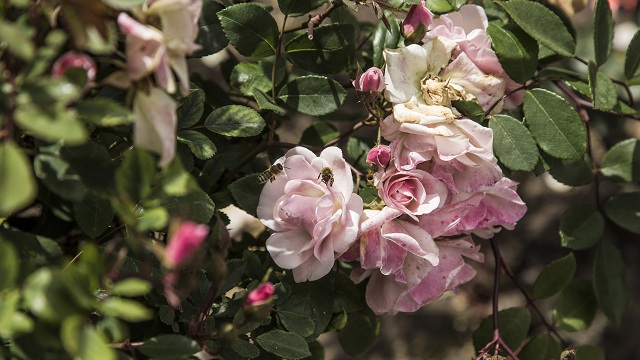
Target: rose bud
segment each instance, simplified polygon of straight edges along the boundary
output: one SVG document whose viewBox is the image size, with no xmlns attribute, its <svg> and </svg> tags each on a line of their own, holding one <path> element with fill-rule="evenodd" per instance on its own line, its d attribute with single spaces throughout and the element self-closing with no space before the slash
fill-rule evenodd
<svg viewBox="0 0 640 360">
<path fill-rule="evenodd" d="M 271 300 L 274 293 L 275 289 L 274 285 L 270 282 L 265 282 L 250 292 L 249 293 L 246 300 L 245 299 L 244 306 L 246 307 L 263 305 Z"/>
<path fill-rule="evenodd" d="M 85 70 L 87 75 L 87 83 L 92 83 L 95 79 L 97 70 L 97 66 L 91 57 L 83 53 L 69 51 L 57 59 L 53 64 L 51 73 L 54 78 L 61 77 L 69 68 L 81 68 Z"/>
<path fill-rule="evenodd" d="M 434 17 L 434 15 L 426 8 L 424 0 L 419 4 L 412 5 L 402 25 L 402 34 L 411 44 L 418 43 L 424 38 L 426 32 Z"/>
<path fill-rule="evenodd" d="M 380 168 L 386 168 L 391 158 L 391 150 L 389 146 L 385 145 L 378 145 L 370 150 L 367 155 L 366 162 L 377 165 Z"/>
<path fill-rule="evenodd" d="M 371 102 L 376 100 L 385 87 L 384 76 L 383 72 L 379 68 L 371 67 L 366 71 L 357 76 L 357 78 L 353 81 L 353 85 L 361 97 L 363 101 Z"/>
<path fill-rule="evenodd" d="M 207 225 L 197 224 L 189 221 L 185 221 L 180 224 L 178 229 L 170 240 L 165 252 L 165 265 L 169 268 L 174 268 L 186 264 L 194 256 L 209 232 L 209 228 Z"/>
</svg>

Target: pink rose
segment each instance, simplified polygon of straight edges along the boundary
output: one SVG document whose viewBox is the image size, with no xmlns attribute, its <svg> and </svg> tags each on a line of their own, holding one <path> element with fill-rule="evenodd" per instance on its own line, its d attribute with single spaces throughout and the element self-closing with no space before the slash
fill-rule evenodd
<svg viewBox="0 0 640 360">
<path fill-rule="evenodd" d="M 275 289 L 274 285 L 270 282 L 265 282 L 254 289 L 248 294 L 244 304 L 245 307 L 258 306 L 262 305 L 266 303 L 272 299 Z"/>
<path fill-rule="evenodd" d="M 152 88 L 149 94 L 139 91 L 136 94 L 133 107 L 135 119 L 134 128 L 134 145 L 141 149 L 153 152 L 160 155 L 160 165 L 165 166 L 174 158 L 176 150 L 176 136 L 177 118 L 176 113 L 177 105 L 175 101 L 163 91 L 158 88 Z"/>
<path fill-rule="evenodd" d="M 412 260 L 411 264 L 404 268 L 420 268 L 425 274 L 416 282 L 407 282 L 402 271 L 387 275 L 383 274 L 380 270 L 355 269 L 351 274 L 352 280 L 357 283 L 370 276 L 365 293 L 367 305 L 378 315 L 385 314 L 395 314 L 399 312 L 414 312 L 424 305 L 438 299 L 444 292 L 454 290 L 459 286 L 469 281 L 474 277 L 476 272 L 470 265 L 466 264 L 463 256 L 480 262 L 484 260 L 483 254 L 479 252 L 479 247 L 469 238 L 454 240 L 443 240 L 434 242 L 438 249 L 438 260 L 436 266 L 427 260 L 411 255 L 406 258 Z"/>
<path fill-rule="evenodd" d="M 444 183 L 440 182 L 430 174 L 424 171 L 417 169 L 405 171 L 394 168 L 390 168 L 380 176 L 379 181 L 375 181 L 379 197 L 384 201 L 387 206 L 398 210 L 416 220 L 418 215 L 428 214 L 443 205 L 447 198 L 447 189 Z"/>
<path fill-rule="evenodd" d="M 318 156 L 302 146 L 290 150 L 278 162 L 283 164 L 284 170 L 273 182 L 267 182 L 260 196 L 257 213 L 262 223 L 273 231 L 266 243 L 266 247 L 276 264 L 285 269 L 292 269 L 295 282 L 319 279 L 328 273 L 333 266 L 335 259 L 348 250 L 357 239 L 360 216 L 363 206 L 362 198 L 353 193 L 353 182 L 350 168 L 342 156 L 341 150 L 336 147 L 328 147 Z"/>
<path fill-rule="evenodd" d="M 194 223 L 190 221 L 183 221 L 180 225 L 169 241 L 165 253 L 165 262 L 168 268 L 175 268 L 182 265 L 191 260 L 200 247 L 202 243 L 209 233 L 209 227 L 206 225 Z"/>
<path fill-rule="evenodd" d="M 386 168 L 389 163 L 391 159 L 391 150 L 389 146 L 385 145 L 378 145 L 371 149 L 368 153 L 366 158 L 366 162 L 372 164 L 376 165 L 377 167 L 382 169 Z"/>
<path fill-rule="evenodd" d="M 381 124 L 381 132 L 383 137 L 391 142 L 392 155 L 394 159 L 394 163 L 399 170 L 409 170 L 414 168 L 419 164 L 433 159 L 438 162 L 452 163 L 456 166 L 473 167 L 480 167 L 486 162 L 497 164 L 492 148 L 492 130 L 484 127 L 469 119 L 463 118 L 456 119 L 450 108 L 420 103 L 415 98 L 404 104 L 398 104 L 394 106 L 394 114 L 386 118 Z"/>
<path fill-rule="evenodd" d="M 67 70 L 71 68 L 81 68 L 85 70 L 87 75 L 87 83 L 92 83 L 95 79 L 97 70 L 97 66 L 92 58 L 86 54 L 73 51 L 69 51 L 62 55 L 54 62 L 51 73 L 54 78 L 62 76 L 65 72 Z"/>
<path fill-rule="evenodd" d="M 506 86 L 505 92 L 507 93 L 521 86 L 510 78 L 504 71 L 496 56 L 495 52 L 491 49 L 491 41 L 486 32 L 488 25 L 488 21 L 483 8 L 478 5 L 464 5 L 456 12 L 452 12 L 441 16 L 433 21 L 427 34 L 427 38 L 432 38 L 438 36 L 455 41 L 460 48 L 454 52 L 454 58 L 457 58 L 462 53 L 482 71 L 486 74 L 494 75 L 505 80 Z M 505 108 L 514 108 L 522 103 L 524 92 L 520 91 L 509 96 L 505 101 Z"/>
<path fill-rule="evenodd" d="M 358 76 L 352 83 L 359 95 L 362 101 L 371 102 L 376 100 L 384 89 L 385 88 L 384 75 L 381 70 L 375 67 L 371 67 L 366 71 Z"/>
<path fill-rule="evenodd" d="M 129 77 L 133 80 L 138 80 L 156 71 L 162 74 L 170 72 L 169 65 L 167 61 L 167 50 L 164 44 L 164 37 L 160 31 L 153 27 L 141 24 L 124 12 L 119 14 L 117 21 L 121 30 L 126 36 L 125 42 L 127 62 L 127 69 Z"/>
<path fill-rule="evenodd" d="M 418 4 L 412 5 L 407 15 L 402 24 L 402 35 L 406 38 L 410 38 L 418 41 L 412 41 L 416 43 L 420 41 L 426 32 L 434 17 L 433 13 L 426 8 L 425 1 L 423 0 Z M 414 38 L 418 37 L 418 39 Z"/>
</svg>

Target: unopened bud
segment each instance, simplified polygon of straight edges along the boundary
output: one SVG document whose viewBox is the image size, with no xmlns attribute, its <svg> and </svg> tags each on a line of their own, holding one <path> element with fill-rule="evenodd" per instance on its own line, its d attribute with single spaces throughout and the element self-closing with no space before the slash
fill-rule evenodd
<svg viewBox="0 0 640 360">
<path fill-rule="evenodd" d="M 245 307 L 252 306 L 258 306 L 266 303 L 271 301 L 274 293 L 275 289 L 274 285 L 270 282 L 265 282 L 250 292 L 249 293 L 244 303 Z"/>
<path fill-rule="evenodd" d="M 353 86 L 357 91 L 363 101 L 371 102 L 376 100 L 380 94 L 385 88 L 384 75 L 380 68 L 372 67 L 358 76 L 353 82 Z"/>
<path fill-rule="evenodd" d="M 367 156 L 366 161 L 369 163 L 374 164 L 381 168 L 386 168 L 391 158 L 391 150 L 389 146 L 385 145 L 378 145 L 370 150 Z"/>
<path fill-rule="evenodd" d="M 170 240 L 165 252 L 165 263 L 167 267 L 174 268 L 184 264 L 190 260 L 194 256 L 209 232 L 209 227 L 206 225 L 198 224 L 188 221 L 184 221 L 179 226 L 177 230 Z"/>
<path fill-rule="evenodd" d="M 80 68 L 85 70 L 87 75 L 87 82 L 90 83 L 94 81 L 96 76 L 97 67 L 93 59 L 86 54 L 72 51 L 69 51 L 57 59 L 52 66 L 52 74 L 53 78 L 62 76 L 69 68 Z"/>
<path fill-rule="evenodd" d="M 408 40 L 408 43 L 417 43 L 421 41 L 425 34 L 434 17 L 433 13 L 426 8 L 425 1 L 422 0 L 420 4 L 412 5 L 402 25 L 402 35 Z"/>
</svg>

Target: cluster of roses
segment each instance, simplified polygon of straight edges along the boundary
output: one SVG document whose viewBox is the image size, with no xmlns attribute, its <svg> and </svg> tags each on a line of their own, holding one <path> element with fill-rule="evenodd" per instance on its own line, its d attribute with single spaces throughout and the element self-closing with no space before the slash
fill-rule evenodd
<svg viewBox="0 0 640 360">
<path fill-rule="evenodd" d="M 502 227 L 512 228 L 526 211 L 526 206 L 515 191 L 516 183 L 503 176 L 492 150 L 492 130 L 462 116 L 451 103 L 456 100 L 475 101 L 486 111 L 498 112 L 504 107 L 513 107 L 522 103 L 522 94 L 510 91 L 520 86 L 509 78 L 498 61 L 486 31 L 488 24 L 483 8 L 466 4 L 459 11 L 435 18 L 423 3 L 413 6 L 403 24 L 403 33 L 407 39 L 415 31 L 424 31 L 420 36 L 422 45 L 414 44 L 397 49 L 385 49 L 386 73 L 373 67 L 353 82 L 357 90 L 365 91 L 368 99 L 384 90 L 385 98 L 393 104 L 393 113 L 380 123 L 381 134 L 391 144 L 374 146 L 366 159 L 376 167 L 373 181 L 382 202 L 364 207 L 361 197 L 354 193 L 351 171 L 338 148 L 328 147 L 318 157 L 303 147 L 292 148 L 279 161 L 285 170 L 263 189 L 257 213 L 263 224 L 274 231 L 265 244 L 277 265 L 292 271 L 296 281 L 316 280 L 328 274 L 337 259 L 348 261 L 358 260 L 361 268 L 352 271 L 351 278 L 357 282 L 369 277 L 366 293 L 367 303 L 376 314 L 411 312 L 473 278 L 476 272 L 464 259 L 483 261 L 483 256 L 470 234 L 489 239 Z M 322 175 L 327 168 L 333 171 L 332 183 Z"/>
</svg>

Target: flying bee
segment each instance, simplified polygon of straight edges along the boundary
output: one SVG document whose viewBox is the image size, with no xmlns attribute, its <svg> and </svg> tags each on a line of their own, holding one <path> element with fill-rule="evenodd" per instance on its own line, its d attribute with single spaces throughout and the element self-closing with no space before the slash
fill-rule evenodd
<svg viewBox="0 0 640 360">
<path fill-rule="evenodd" d="M 334 182 L 334 175 L 332 169 L 328 167 L 324 167 L 321 171 L 318 176 L 318 178 L 328 186 L 332 186 Z"/>
<path fill-rule="evenodd" d="M 263 184 L 267 182 L 267 181 L 272 182 L 275 180 L 276 176 L 283 172 L 284 167 L 281 163 L 277 163 L 272 165 L 267 169 L 260 174 L 259 175 L 257 179 L 258 183 Z"/>
</svg>

